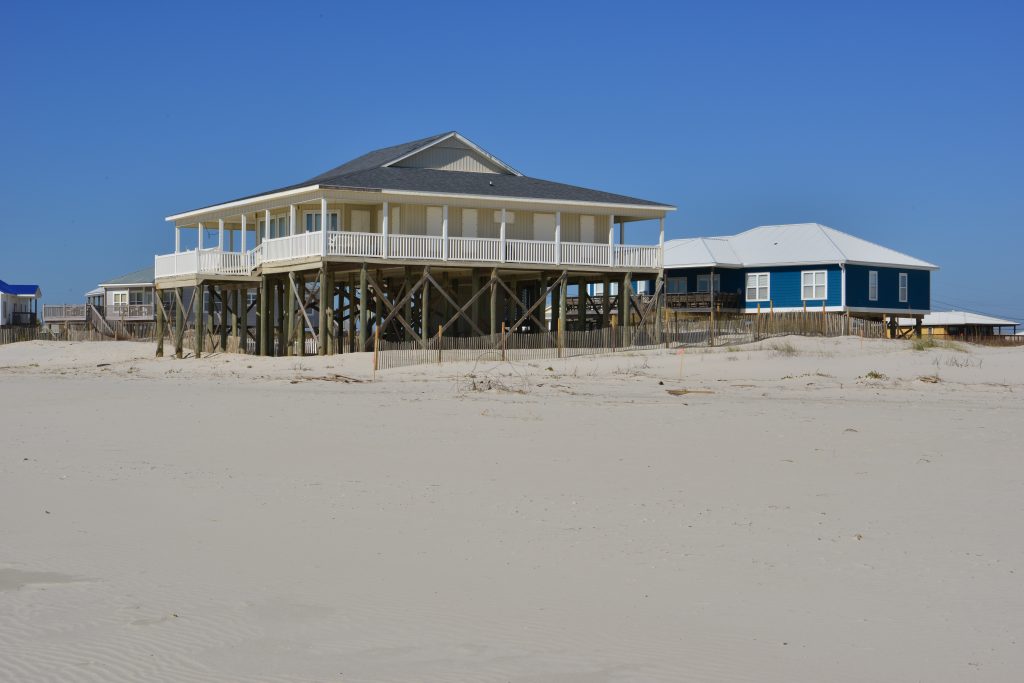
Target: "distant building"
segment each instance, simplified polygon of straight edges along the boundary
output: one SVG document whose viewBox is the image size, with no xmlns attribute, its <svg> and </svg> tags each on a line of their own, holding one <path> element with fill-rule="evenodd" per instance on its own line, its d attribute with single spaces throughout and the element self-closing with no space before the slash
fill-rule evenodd
<svg viewBox="0 0 1024 683">
<path fill-rule="evenodd" d="M 71 326 L 76 327 L 92 327 L 105 334 L 112 334 L 112 323 L 123 323 L 130 328 L 140 323 L 151 323 L 155 321 L 153 267 L 149 266 L 105 281 L 85 294 L 84 303 L 59 304 L 43 304 L 43 317 L 46 324 L 51 327 Z"/>
<path fill-rule="evenodd" d="M 37 324 L 38 301 L 41 296 L 41 290 L 39 286 L 34 284 L 16 285 L 0 280 L 0 327 L 19 326 L 33 326 Z"/>
<path fill-rule="evenodd" d="M 927 336 L 965 340 L 978 339 L 1006 334 L 1017 335 L 1018 322 L 970 312 L 953 311 L 927 313 L 921 322 L 923 334 Z M 913 328 L 916 320 L 909 318 L 900 318 L 899 323 L 901 334 Z"/>
<path fill-rule="evenodd" d="M 807 310 L 849 313 L 858 317 L 878 319 L 895 316 L 922 317 L 930 311 L 930 275 L 938 266 L 817 223 L 757 227 L 733 236 L 671 240 L 665 243 L 666 306 L 678 310 L 731 310 L 748 313 L 772 310 L 778 312 Z"/>
</svg>

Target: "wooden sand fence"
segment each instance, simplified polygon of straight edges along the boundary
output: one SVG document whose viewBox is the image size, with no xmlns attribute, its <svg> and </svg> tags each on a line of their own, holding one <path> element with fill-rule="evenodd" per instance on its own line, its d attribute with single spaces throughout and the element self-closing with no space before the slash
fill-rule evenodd
<svg viewBox="0 0 1024 683">
<path fill-rule="evenodd" d="M 40 340 L 53 341 L 141 341 L 155 341 L 155 323 L 133 323 L 115 322 L 110 325 L 112 333 L 102 332 L 92 327 L 71 326 L 55 329 L 50 329 L 43 327 L 18 327 L 0 328 L 0 345 L 19 342 Z"/>
<path fill-rule="evenodd" d="M 744 315 L 685 317 L 664 320 L 660 333 L 653 323 L 625 328 L 613 327 L 580 331 L 562 331 L 560 341 L 558 332 L 516 333 L 467 337 L 446 337 L 438 333 L 424 342 L 375 339 L 375 368 L 381 370 L 419 364 L 482 360 L 493 361 L 515 361 L 562 358 L 683 346 L 727 346 L 750 343 L 769 338 L 792 335 L 835 337 L 850 335 L 884 339 L 884 324 L 880 321 L 869 321 L 852 318 L 840 313 L 797 312 L 758 316 L 751 314 Z"/>
</svg>

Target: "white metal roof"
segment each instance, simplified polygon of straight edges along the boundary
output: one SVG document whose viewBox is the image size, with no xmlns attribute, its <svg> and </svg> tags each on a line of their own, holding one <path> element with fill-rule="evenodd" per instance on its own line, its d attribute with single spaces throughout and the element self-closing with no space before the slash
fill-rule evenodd
<svg viewBox="0 0 1024 683">
<path fill-rule="evenodd" d="M 975 313 L 959 311 L 944 311 L 925 314 L 922 321 L 922 326 L 956 326 L 973 325 L 1007 327 L 1016 326 L 1021 323 Z M 915 322 L 913 318 L 899 318 L 899 324 L 905 326 L 912 326 Z"/>
<path fill-rule="evenodd" d="M 898 266 L 934 270 L 938 266 L 817 223 L 762 226 L 729 237 L 695 238 L 667 241 L 665 247 L 665 268 L 710 265 L 732 267 L 752 267 L 838 263 L 855 263 L 886 266 Z"/>
</svg>

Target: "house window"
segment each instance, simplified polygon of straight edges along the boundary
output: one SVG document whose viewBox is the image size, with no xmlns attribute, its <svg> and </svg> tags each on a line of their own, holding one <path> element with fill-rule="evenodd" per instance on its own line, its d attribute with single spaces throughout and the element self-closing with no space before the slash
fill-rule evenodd
<svg viewBox="0 0 1024 683">
<path fill-rule="evenodd" d="M 271 217 L 269 224 L 269 238 L 273 239 L 286 236 L 290 234 L 289 225 L 289 216 Z M 259 220 L 259 229 L 261 237 L 261 241 L 268 238 L 268 234 L 265 220 Z"/>
<path fill-rule="evenodd" d="M 352 209 L 350 216 L 351 224 L 351 230 L 354 232 L 370 232 L 371 224 L 371 212 L 367 209 Z"/>
<path fill-rule="evenodd" d="M 247 296 L 246 303 L 247 309 L 251 308 L 255 305 L 257 297 L 257 292 L 254 290 L 247 290 Z"/>
<path fill-rule="evenodd" d="M 305 229 L 306 232 L 320 232 L 322 216 L 320 211 L 304 213 Z M 339 223 L 337 212 L 328 212 L 328 219 L 330 226 L 329 231 L 337 231 Z"/>
<path fill-rule="evenodd" d="M 909 286 L 908 283 L 908 273 L 899 273 L 899 303 L 908 303 Z"/>
<path fill-rule="evenodd" d="M 515 223 L 515 213 L 511 211 L 505 211 L 505 220 L 506 224 L 510 224 Z M 502 212 L 499 210 L 494 211 L 494 223 L 500 224 Z"/>
<path fill-rule="evenodd" d="M 476 209 L 462 209 L 462 237 L 477 237 L 478 233 L 478 213 Z"/>
<path fill-rule="evenodd" d="M 878 271 L 871 270 L 868 274 L 868 301 L 878 301 Z"/>
<path fill-rule="evenodd" d="M 699 293 L 706 293 L 710 292 L 710 286 L 712 282 L 712 276 L 708 274 L 697 275 L 697 287 L 696 291 Z M 713 279 L 714 291 L 717 293 L 721 291 L 720 284 L 720 274 L 714 274 Z"/>
<path fill-rule="evenodd" d="M 802 300 L 827 300 L 827 275 L 826 271 L 803 271 L 801 275 L 802 279 Z"/>
<path fill-rule="evenodd" d="M 443 210 L 441 206 L 428 206 L 426 209 L 426 234 L 433 236 L 442 236 Z"/>
<path fill-rule="evenodd" d="M 118 291 L 113 293 L 113 305 L 117 306 L 122 305 L 128 305 L 128 291 Z"/>
<path fill-rule="evenodd" d="M 534 216 L 534 240 L 554 241 L 555 237 L 555 215 L 548 213 L 536 213 Z"/>
<path fill-rule="evenodd" d="M 746 300 L 754 302 L 770 301 L 770 280 L 769 273 L 748 273 L 746 281 Z"/>
<path fill-rule="evenodd" d="M 687 277 L 669 277 L 667 281 L 667 292 L 673 294 L 685 294 L 687 291 Z"/>
<path fill-rule="evenodd" d="M 128 297 L 129 301 L 127 302 L 131 305 L 147 305 L 152 303 L 151 291 L 147 289 L 130 289 Z"/>
<path fill-rule="evenodd" d="M 596 236 L 595 217 L 591 215 L 580 215 L 580 242 L 592 243 L 596 242 Z"/>
</svg>

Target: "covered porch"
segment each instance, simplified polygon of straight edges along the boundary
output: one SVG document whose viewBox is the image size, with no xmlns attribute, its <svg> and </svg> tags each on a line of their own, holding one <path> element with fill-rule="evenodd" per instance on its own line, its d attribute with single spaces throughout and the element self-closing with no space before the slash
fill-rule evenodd
<svg viewBox="0 0 1024 683">
<path fill-rule="evenodd" d="M 531 267 L 583 267 L 619 272 L 660 270 L 664 229 L 664 211 L 631 207 L 615 213 L 610 207 L 574 207 L 522 201 L 509 205 L 459 198 L 382 197 L 382 193 L 323 190 L 273 199 L 259 198 L 215 211 L 210 210 L 169 217 L 175 224 L 175 251 L 155 258 L 156 279 L 186 276 L 252 276 L 265 264 L 289 265 L 328 260 L 343 262 L 369 261 L 399 265 L 427 263 L 490 266 L 506 264 Z M 627 223 L 657 220 L 657 244 L 625 244 Z M 195 231 L 194 248 L 183 248 L 183 237 Z"/>
</svg>

